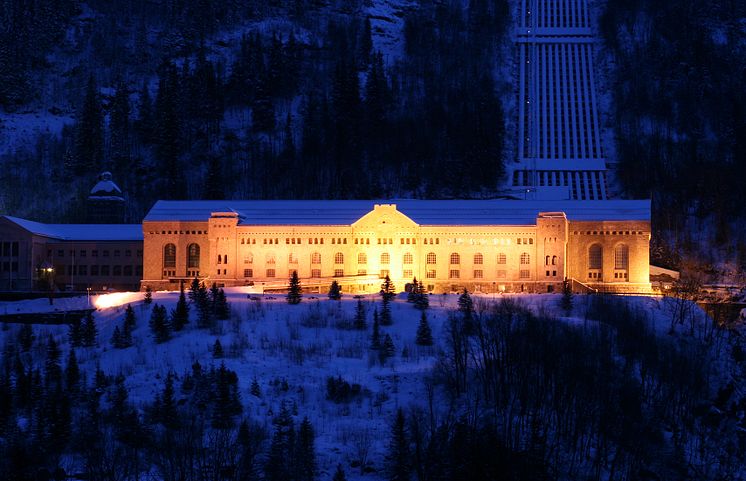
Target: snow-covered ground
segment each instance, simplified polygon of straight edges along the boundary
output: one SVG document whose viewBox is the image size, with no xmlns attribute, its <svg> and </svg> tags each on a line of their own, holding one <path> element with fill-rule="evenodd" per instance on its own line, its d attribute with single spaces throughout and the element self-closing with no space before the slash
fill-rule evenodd
<svg viewBox="0 0 746 481">
<path fill-rule="evenodd" d="M 456 308 L 458 295 L 431 296 L 430 307 L 426 312 L 437 344 L 433 348 L 415 345 L 415 336 L 421 313 L 401 295 L 392 303 L 393 325 L 381 328 L 382 334 L 391 334 L 397 354 L 382 367 L 369 347 L 373 312 L 382 303 L 378 295 L 361 297 L 366 309 L 368 329 L 364 331 L 341 329 L 339 325 L 353 320 L 357 301 L 348 295 L 337 301 L 307 296 L 296 306 L 288 305 L 283 295 L 263 297 L 248 293 L 244 288 L 228 288 L 226 293 L 232 309 L 232 320 L 221 322 L 215 332 L 197 329 L 192 308 L 190 324 L 166 343 L 155 344 L 148 323 L 152 306 L 144 305 L 142 293 L 116 293 L 91 297 L 90 302 L 97 307 L 98 348 L 78 348 L 77 353 L 82 368 L 90 381 L 97 366 L 108 374 L 124 373 L 131 397 L 142 409 L 163 387 L 163 379 L 169 371 L 181 377 L 198 360 L 203 367 L 223 363 L 238 374 L 245 414 L 271 429 L 272 417 L 277 414 L 283 401 L 297 405 L 298 420 L 307 415 L 316 428 L 318 460 L 322 479 L 330 477 L 338 462 L 348 465 L 357 458 L 357 450 L 361 444 L 370 444 L 369 464 L 380 474 L 383 467 L 393 414 L 398 407 L 424 406 L 427 398 L 423 381 L 437 360 L 437 352 L 443 341 L 443 325 L 450 311 Z M 538 313 L 554 313 L 563 322 L 583 322 L 587 297 L 577 297 L 572 317 L 560 317 L 560 295 L 513 295 L 517 300 Z M 85 308 L 89 300 L 84 297 L 56 299 L 53 306 L 45 299 L 0 303 L 0 312 L 42 312 L 57 309 Z M 337 404 L 325 398 L 327 376 L 341 376 L 345 381 L 361 384 L 363 394 L 348 404 Z M 636 307 L 645 311 L 661 333 L 670 327 L 671 308 L 666 300 L 642 298 L 628 298 Z M 116 325 L 122 326 L 126 305 L 132 305 L 137 316 L 137 326 L 133 333 L 134 346 L 126 349 L 113 349 L 109 341 Z M 50 334 L 61 344 L 64 360 L 69 349 L 66 326 L 34 326 L 37 339 L 44 343 Z M 153 304 L 163 304 L 171 311 L 178 298 L 178 292 L 158 292 L 153 294 Z M 503 296 L 474 297 L 478 311 Z M 0 344 L 15 336 L 18 326 L 6 326 L 0 333 Z M 210 349 L 219 338 L 225 353 L 224 359 L 214 359 Z M 260 383 L 262 395 L 256 398 L 249 391 L 254 378 Z M 347 479 L 357 479 L 359 470 L 349 470 Z M 376 475 L 366 474 L 365 479 L 375 479 Z"/>
</svg>

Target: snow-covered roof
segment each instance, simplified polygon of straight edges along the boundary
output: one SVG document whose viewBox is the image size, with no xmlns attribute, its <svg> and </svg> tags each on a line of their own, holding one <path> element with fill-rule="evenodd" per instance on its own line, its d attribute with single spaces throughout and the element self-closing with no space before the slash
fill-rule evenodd
<svg viewBox="0 0 746 481">
<path fill-rule="evenodd" d="M 6 219 L 33 234 L 54 239 L 81 241 L 143 241 L 142 225 L 138 224 L 47 224 L 10 216 L 2 216 Z"/>
<path fill-rule="evenodd" d="M 99 180 L 91 190 L 89 195 L 97 197 L 108 197 L 113 196 L 119 198 L 121 198 L 122 191 L 112 179 L 112 174 L 109 172 L 104 172 L 99 176 Z"/>
<path fill-rule="evenodd" d="M 157 201 L 143 221 L 205 221 L 215 212 L 233 212 L 238 213 L 241 225 L 350 225 L 372 210 L 375 204 L 395 204 L 398 210 L 419 225 L 534 225 L 539 212 L 564 212 L 569 220 L 580 221 L 650 220 L 650 200 L 549 201 L 502 200 L 309 200 L 295 201 L 281 200 L 273 201 L 251 200 L 193 201 Z"/>
</svg>

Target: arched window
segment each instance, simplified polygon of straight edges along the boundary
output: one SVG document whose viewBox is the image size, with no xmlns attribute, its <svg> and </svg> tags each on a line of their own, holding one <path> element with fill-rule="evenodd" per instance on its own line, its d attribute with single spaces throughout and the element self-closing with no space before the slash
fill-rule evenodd
<svg viewBox="0 0 746 481">
<path fill-rule="evenodd" d="M 200 258 L 200 248 L 198 244 L 194 243 L 189 245 L 187 249 L 188 253 L 187 260 L 187 268 L 199 268 Z"/>
<path fill-rule="evenodd" d="M 622 270 L 627 270 L 629 266 L 629 253 L 628 246 L 624 244 L 621 244 L 616 247 L 614 252 L 615 256 L 615 269 Z"/>
<path fill-rule="evenodd" d="M 589 247 L 588 256 L 588 269 L 597 269 L 599 270 L 603 268 L 603 257 L 602 246 L 599 244 L 594 244 Z"/>
<path fill-rule="evenodd" d="M 557 265 L 557 262 L 558 258 L 555 254 L 555 256 L 552 256 L 552 260 L 551 264 L 553 265 Z"/>
<path fill-rule="evenodd" d="M 364 253 L 359 253 L 358 256 L 357 260 L 358 264 L 367 264 L 367 255 Z"/>
<path fill-rule="evenodd" d="M 311 263 L 314 264 L 321 264 L 321 254 L 317 252 L 313 252 L 311 256 Z"/>
<path fill-rule="evenodd" d="M 291 264 L 297 264 L 298 262 L 298 257 L 296 254 L 292 253 L 291 252 L 288 256 L 288 263 Z"/>
<path fill-rule="evenodd" d="M 426 262 L 428 265 L 432 265 L 436 264 L 437 257 L 435 253 L 431 252 L 429 253 L 428 253 L 426 258 Z"/>
<path fill-rule="evenodd" d="M 460 257 L 458 253 L 451 253 L 450 256 L 450 264 L 455 265 L 461 264 L 460 263 Z"/>
<path fill-rule="evenodd" d="M 166 268 L 176 268 L 176 248 L 175 244 L 169 243 L 164 246 L 163 255 L 163 266 Z"/>
<path fill-rule="evenodd" d="M 387 253 L 382 253 L 380 257 L 380 263 L 384 265 L 386 265 L 390 263 L 390 255 Z"/>
<path fill-rule="evenodd" d="M 476 265 L 482 265 L 483 263 L 483 256 L 481 253 L 477 253 L 474 255 L 474 259 L 473 263 Z"/>
<path fill-rule="evenodd" d="M 530 264 L 530 256 L 529 254 L 524 252 L 520 256 L 520 264 L 522 265 L 526 265 Z"/>
<path fill-rule="evenodd" d="M 275 254 L 271 253 L 268 253 L 266 256 L 265 261 L 267 265 L 275 265 L 276 261 L 276 259 Z"/>
<path fill-rule="evenodd" d="M 546 266 L 550 265 L 550 256 L 548 255 L 546 256 L 545 257 L 545 264 Z"/>
<path fill-rule="evenodd" d="M 497 264 L 505 264 L 507 263 L 507 259 L 506 254 L 502 253 L 499 253 L 497 256 Z"/>
<path fill-rule="evenodd" d="M 339 252 L 336 252 L 334 258 L 334 263 L 337 264 L 344 264 L 344 257 L 343 253 Z"/>
<path fill-rule="evenodd" d="M 413 262 L 413 255 L 410 253 L 405 253 L 403 257 L 403 263 L 406 264 L 412 264 Z"/>
</svg>

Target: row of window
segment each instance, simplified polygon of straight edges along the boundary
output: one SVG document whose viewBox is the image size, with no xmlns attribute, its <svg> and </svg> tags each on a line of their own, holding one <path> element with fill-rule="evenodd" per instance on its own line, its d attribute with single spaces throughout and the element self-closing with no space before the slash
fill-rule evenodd
<svg viewBox="0 0 746 481">
<path fill-rule="evenodd" d="M 461 265 L 461 255 L 457 253 L 452 253 L 449 257 L 450 264 L 455 265 Z M 473 255 L 473 265 L 484 265 L 484 257 L 482 253 L 478 253 Z M 414 258 L 412 253 L 404 253 L 402 260 L 404 265 L 408 265 L 413 264 Z M 426 255 L 426 263 L 429 265 L 437 264 L 437 255 L 431 252 Z M 311 254 L 311 264 L 321 264 L 322 258 L 321 253 L 315 252 Z M 380 264 L 386 265 L 391 263 L 391 257 L 389 253 L 382 253 L 380 256 Z M 357 264 L 368 264 L 368 257 L 366 253 L 358 253 L 357 258 Z M 343 253 L 334 253 L 334 264 L 344 264 L 345 257 Z M 275 254 L 270 253 L 265 256 L 265 264 L 276 264 L 276 259 Z M 519 258 L 521 264 L 530 264 L 530 254 L 526 253 L 522 253 Z M 503 253 L 499 253 L 496 258 L 498 264 L 507 264 L 507 256 Z M 244 264 L 254 264 L 254 258 L 251 253 L 244 257 Z M 291 253 L 288 257 L 290 265 L 298 262 L 298 258 L 296 254 Z M 218 264 L 227 263 L 227 255 L 218 255 Z M 558 259 L 556 255 L 551 257 L 552 265 L 556 265 Z M 551 258 L 547 255 L 547 264 L 548 266 Z"/>
<path fill-rule="evenodd" d="M 599 244 L 594 244 L 589 247 L 588 254 L 588 269 L 591 270 L 595 269 L 598 270 L 603 269 L 603 247 Z M 627 270 L 629 267 L 629 250 L 628 246 L 624 244 L 620 244 L 614 248 L 614 268 L 620 270 Z"/>
<path fill-rule="evenodd" d="M 0 256 L 5 257 L 19 257 L 19 241 L 3 241 L 0 247 Z"/>
<path fill-rule="evenodd" d="M 164 246 L 163 251 L 163 268 L 172 268 L 176 267 L 176 262 L 177 250 L 175 244 L 169 243 Z M 192 269 L 199 268 L 200 258 L 200 247 L 197 243 L 188 244 L 187 251 L 187 268 Z M 218 263 L 220 264 L 223 258 L 219 255 L 218 258 Z M 225 257 L 225 262 L 227 262 L 227 254 Z"/>
<path fill-rule="evenodd" d="M 150 231 L 149 234 L 152 235 L 159 235 L 157 234 L 166 235 L 176 234 L 185 235 L 183 234 L 190 235 L 188 234 L 196 235 L 200 235 L 207 234 L 207 231 L 197 230 L 166 230 L 159 231 Z M 218 227 L 220 226 L 215 226 Z"/>
<path fill-rule="evenodd" d="M 302 238 L 296 237 L 285 237 L 285 245 L 302 245 Z M 279 238 L 261 238 L 261 244 L 266 245 L 280 245 Z M 394 245 L 394 238 L 376 238 L 376 245 Z M 418 239 L 414 238 L 400 237 L 400 245 L 416 245 Z M 352 243 L 356 245 L 371 245 L 371 238 L 354 238 Z M 240 238 L 240 245 L 257 245 L 257 239 L 255 238 Z M 312 245 L 325 244 L 325 238 L 316 238 L 307 238 L 307 244 Z M 534 245 L 534 238 L 516 238 L 516 244 Z M 424 245 L 440 245 L 439 238 L 424 238 L 422 240 Z M 492 239 L 494 245 L 509 245 L 512 239 L 499 238 Z M 347 245 L 347 238 L 331 238 L 331 245 Z M 465 239 L 459 238 L 449 239 L 451 244 L 463 244 Z M 474 245 L 480 243 L 479 239 L 466 239 L 470 245 Z M 481 239 L 481 243 L 484 244 L 485 239 Z"/>
<path fill-rule="evenodd" d="M 448 279 L 461 279 L 461 273 L 460 269 L 449 269 Z M 484 272 L 482 269 L 476 269 L 472 271 L 472 278 L 477 279 L 484 279 Z M 519 279 L 530 279 L 531 275 L 529 269 L 521 269 L 519 272 Z M 267 268 L 265 271 L 265 278 L 276 278 L 276 268 Z M 426 279 L 437 279 L 437 270 L 431 269 L 426 271 Z M 244 278 L 254 278 L 254 268 L 246 268 L 243 272 Z M 322 269 L 311 269 L 310 278 L 321 278 Z M 496 270 L 496 277 L 504 280 L 507 276 L 507 270 Z M 333 277 L 343 277 L 345 274 L 343 269 L 334 269 Z M 403 270 L 403 277 L 407 279 L 413 278 L 413 270 Z M 380 278 L 384 278 L 390 274 L 390 270 L 386 269 L 381 269 L 378 274 Z M 360 269 L 356 272 L 358 276 L 364 276 L 368 274 L 367 269 Z M 557 276 L 557 270 L 553 271 L 546 271 L 547 277 L 552 276 Z M 298 270 L 290 269 L 288 273 L 288 277 L 292 276 Z M 216 274 L 221 275 L 220 268 Z M 226 274 L 226 270 L 222 270 L 222 274 Z"/>
<path fill-rule="evenodd" d="M 78 276 L 138 276 L 142 276 L 143 272 L 142 264 L 134 266 L 130 265 L 116 265 L 112 266 L 106 265 L 93 265 L 89 266 L 85 265 L 61 265 L 56 267 L 57 275 Z"/>
<path fill-rule="evenodd" d="M 113 257 L 121 257 L 123 252 L 124 257 L 132 257 L 133 250 L 127 249 L 123 250 L 116 249 L 112 251 L 108 250 L 101 250 L 102 257 L 110 257 L 110 254 L 113 254 Z M 78 251 L 71 249 L 68 251 L 69 257 L 76 257 L 76 251 L 79 258 L 87 257 L 88 251 L 84 249 Z M 56 257 L 61 258 L 65 256 L 65 249 L 56 249 Z M 90 251 L 91 257 L 99 257 L 99 249 L 94 249 Z M 47 256 L 51 259 L 53 256 L 53 249 L 48 249 Z M 136 253 L 137 257 L 142 258 L 143 254 L 143 250 L 137 250 Z"/>
<path fill-rule="evenodd" d="M 576 235 L 641 235 L 645 233 L 642 231 L 574 231 L 573 234 Z"/>
</svg>

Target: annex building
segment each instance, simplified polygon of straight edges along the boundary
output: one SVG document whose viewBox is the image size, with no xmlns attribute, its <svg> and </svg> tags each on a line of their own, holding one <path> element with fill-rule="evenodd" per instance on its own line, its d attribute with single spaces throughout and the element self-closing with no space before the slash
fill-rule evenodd
<svg viewBox="0 0 746 481">
<path fill-rule="evenodd" d="M 565 278 L 573 281 L 574 289 L 622 292 L 649 292 L 649 286 L 650 201 L 606 200 L 602 201 L 426 200 L 402 200 L 386 202 L 356 201 L 158 201 L 142 223 L 143 253 L 142 288 L 174 289 L 196 277 L 225 286 L 253 286 L 260 291 L 286 288 L 289 276 L 296 270 L 306 290 L 322 292 L 336 279 L 346 292 L 378 292 L 383 277 L 389 275 L 400 291 L 416 276 L 431 293 L 450 292 L 465 288 L 477 292 L 550 292 L 559 290 Z"/>
</svg>

